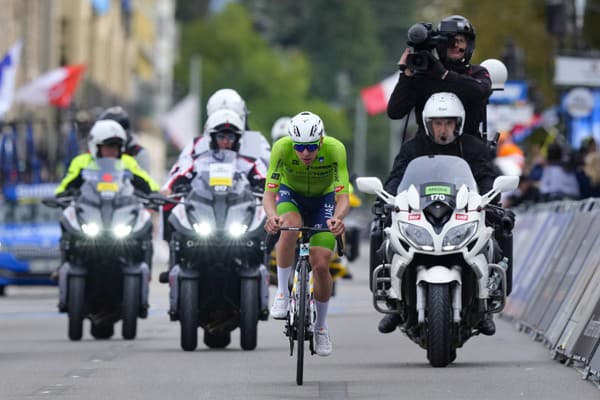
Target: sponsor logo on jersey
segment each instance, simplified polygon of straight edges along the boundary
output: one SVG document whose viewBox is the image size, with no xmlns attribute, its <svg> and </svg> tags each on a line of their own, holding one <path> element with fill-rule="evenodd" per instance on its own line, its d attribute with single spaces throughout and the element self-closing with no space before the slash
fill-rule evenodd
<svg viewBox="0 0 600 400">
<path fill-rule="evenodd" d="M 280 179 L 280 174 L 278 173 L 274 173 L 271 175 L 271 179 L 275 179 L 276 180 Z"/>
<path fill-rule="evenodd" d="M 339 187 L 338 185 L 335 189 L 336 194 L 338 192 L 339 192 L 345 188 L 345 186 L 341 185 Z"/>
<path fill-rule="evenodd" d="M 319 157 L 318 160 L 319 163 L 323 163 L 324 161 L 324 157 Z"/>
<path fill-rule="evenodd" d="M 411 221 L 416 220 L 420 220 L 421 218 L 421 214 L 419 213 L 412 213 L 408 215 L 408 220 Z"/>
<path fill-rule="evenodd" d="M 464 221 L 468 221 L 469 217 L 468 214 L 462 214 L 458 213 L 455 215 L 455 219 L 458 220 Z"/>
<path fill-rule="evenodd" d="M 270 189 L 273 189 L 279 187 L 279 185 L 275 183 L 268 183 L 267 187 Z"/>
</svg>

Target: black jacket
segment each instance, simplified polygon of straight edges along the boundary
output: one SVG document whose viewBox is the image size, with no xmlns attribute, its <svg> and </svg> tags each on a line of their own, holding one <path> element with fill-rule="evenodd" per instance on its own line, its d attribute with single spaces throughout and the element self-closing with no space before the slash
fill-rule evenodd
<svg viewBox="0 0 600 400">
<path fill-rule="evenodd" d="M 451 92 L 457 95 L 463 104 L 466 113 L 464 131 L 477 137 L 481 137 L 479 131 L 479 126 L 483 119 L 487 99 L 491 94 L 491 82 L 488 71 L 479 65 L 471 65 L 461 73 L 450 70 L 445 79 L 433 78 L 425 74 L 419 74 L 409 77 L 401 73 L 398 81 L 388 103 L 387 112 L 390 119 L 401 119 L 415 107 L 416 118 L 419 128 L 419 133 L 424 133 L 422 117 L 422 111 L 427 100 L 433 93 L 444 92 Z"/>
<path fill-rule="evenodd" d="M 479 187 L 479 192 L 483 194 L 491 190 L 495 178 L 500 175 L 499 171 L 489 160 L 486 155 L 488 150 L 484 142 L 471 135 L 462 135 L 453 142 L 446 145 L 440 145 L 435 143 L 425 135 L 418 134 L 415 138 L 404 143 L 398 155 L 396 156 L 392 170 L 384 185 L 387 192 L 395 195 L 409 162 L 418 157 L 429 155 L 449 155 L 458 156 L 464 159 L 470 166 L 475 179 Z"/>
</svg>

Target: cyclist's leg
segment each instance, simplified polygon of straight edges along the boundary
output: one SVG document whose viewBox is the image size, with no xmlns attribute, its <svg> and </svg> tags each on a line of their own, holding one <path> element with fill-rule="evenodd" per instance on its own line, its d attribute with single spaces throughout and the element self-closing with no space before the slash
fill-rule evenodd
<svg viewBox="0 0 600 400">
<path fill-rule="evenodd" d="M 291 273 L 295 255 L 295 247 L 298 236 L 298 232 L 282 231 L 276 246 L 277 271 L 278 283 L 274 301 L 270 311 L 272 317 L 278 319 L 286 317 L 290 294 L 288 284 Z M 284 226 L 302 226 L 302 219 L 299 212 L 296 200 L 294 198 L 294 192 L 284 185 L 282 185 L 280 190 L 279 197 L 277 204 L 277 213 L 285 219 Z"/>
</svg>

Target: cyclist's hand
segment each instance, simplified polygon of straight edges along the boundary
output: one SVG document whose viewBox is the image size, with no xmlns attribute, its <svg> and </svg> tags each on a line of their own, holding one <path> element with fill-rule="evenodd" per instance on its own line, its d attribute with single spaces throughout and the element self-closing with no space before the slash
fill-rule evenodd
<svg viewBox="0 0 600 400">
<path fill-rule="evenodd" d="M 267 218 L 265 225 L 265 230 L 269 233 L 274 234 L 278 232 L 281 225 L 280 222 L 280 217 L 278 216 L 272 216 Z"/>
<path fill-rule="evenodd" d="M 343 234 L 345 230 L 345 226 L 342 220 L 336 218 L 332 218 L 327 220 L 327 225 L 333 235 L 337 236 Z"/>
</svg>

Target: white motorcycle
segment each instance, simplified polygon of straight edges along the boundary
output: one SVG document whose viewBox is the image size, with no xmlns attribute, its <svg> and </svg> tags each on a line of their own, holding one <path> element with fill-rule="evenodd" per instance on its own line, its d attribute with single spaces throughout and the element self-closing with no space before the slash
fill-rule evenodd
<svg viewBox="0 0 600 400">
<path fill-rule="evenodd" d="M 490 192 L 480 195 L 469 165 L 458 156 L 421 156 L 410 162 L 395 196 L 386 192 L 378 178 L 357 178 L 357 187 L 364 193 L 375 194 L 385 202 L 385 207 L 391 214 L 391 226 L 384 229 L 384 262 L 375 268 L 372 274 L 373 305 L 380 313 L 399 313 L 402 319 L 401 328 L 408 337 L 427 351 L 428 360 L 433 367 L 444 367 L 456 359 L 456 350 L 478 331 L 476 327 L 488 313 L 499 313 L 505 306 L 507 279 L 507 259 L 501 257 L 492 237 L 494 229 L 485 225 L 486 206 L 501 192 L 513 190 L 518 186 L 518 176 L 497 176 Z"/>
</svg>

